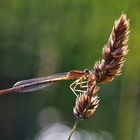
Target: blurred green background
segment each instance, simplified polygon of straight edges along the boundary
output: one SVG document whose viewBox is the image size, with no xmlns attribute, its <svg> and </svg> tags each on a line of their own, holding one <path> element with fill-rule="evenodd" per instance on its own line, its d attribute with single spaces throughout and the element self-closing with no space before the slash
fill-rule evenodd
<svg viewBox="0 0 140 140">
<path fill-rule="evenodd" d="M 16 82 L 20 80 L 42 76 L 46 76 L 56 73 L 68 71 L 72 69 L 83 70 L 86 68 L 91 69 L 96 61 L 101 58 L 101 54 L 102 48 L 107 41 L 115 20 L 124 12 L 130 20 L 130 24 L 129 53 L 127 56 L 125 66 L 123 69 L 123 74 L 110 83 L 101 87 L 99 93 L 100 99 L 101 97 L 100 105 L 93 117 L 80 123 L 74 136 L 73 135 L 73 140 L 140 140 L 140 85 L 140 59 L 139 55 L 140 51 L 140 0 L 119 0 L 115 1 L 109 0 L 105 1 L 101 0 L 5 0 L 0 2 L 0 88 L 3 89 L 11 86 Z M 19 94 L 13 93 L 0 96 L 0 140 L 54 140 L 52 139 L 62 140 L 67 138 L 71 127 L 72 127 L 75 121 L 72 110 L 75 103 L 75 98 L 68 86 L 74 81 L 62 81 L 64 82 L 59 82 L 47 88 L 37 92 Z"/>
</svg>

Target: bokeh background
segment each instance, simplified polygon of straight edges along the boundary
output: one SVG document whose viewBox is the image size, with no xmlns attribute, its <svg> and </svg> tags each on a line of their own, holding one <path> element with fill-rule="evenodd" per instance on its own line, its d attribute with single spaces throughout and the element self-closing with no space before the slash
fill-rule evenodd
<svg viewBox="0 0 140 140">
<path fill-rule="evenodd" d="M 102 48 L 107 41 L 115 20 L 124 12 L 130 20 L 130 26 L 129 53 L 127 56 L 125 65 L 122 76 L 117 77 L 114 81 L 106 85 L 102 86 L 99 95 L 101 99 L 100 105 L 92 118 L 81 122 L 71 140 L 140 140 L 140 134 L 140 62 L 140 0 L 119 0 L 115 1 L 109 0 L 105 1 L 101 0 L 5 0 L 0 2 L 0 89 L 10 87 L 16 82 L 20 80 L 42 76 L 46 76 L 56 73 L 68 71 L 72 69 L 83 70 L 86 68 L 91 69 L 96 61 L 101 58 L 101 52 Z M 75 98 L 68 86 L 74 81 L 62 81 L 64 82 L 59 82 L 45 89 L 36 92 L 19 94 L 13 93 L 0 96 L 0 140 L 66 140 L 75 121 L 72 109 L 75 103 Z"/>
</svg>

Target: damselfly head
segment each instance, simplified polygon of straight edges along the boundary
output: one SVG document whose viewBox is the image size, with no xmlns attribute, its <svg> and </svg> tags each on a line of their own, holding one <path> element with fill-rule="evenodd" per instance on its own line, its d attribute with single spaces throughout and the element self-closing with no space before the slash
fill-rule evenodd
<svg viewBox="0 0 140 140">
<path fill-rule="evenodd" d="M 85 75 L 89 75 L 90 74 L 90 70 L 89 69 L 85 69 L 85 71 L 84 69 Z"/>
</svg>

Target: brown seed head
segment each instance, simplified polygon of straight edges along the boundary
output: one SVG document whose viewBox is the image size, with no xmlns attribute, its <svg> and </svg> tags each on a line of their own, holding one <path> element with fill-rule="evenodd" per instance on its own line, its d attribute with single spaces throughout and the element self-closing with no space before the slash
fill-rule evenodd
<svg viewBox="0 0 140 140">
<path fill-rule="evenodd" d="M 96 94 L 95 92 L 99 91 L 97 89 L 97 88 L 95 89 L 95 87 L 93 87 L 94 89 L 91 90 L 91 92 L 94 92 L 92 93 L 88 93 L 89 91 L 85 92 L 84 94 L 80 94 L 77 98 L 76 100 L 76 104 L 73 110 L 74 114 L 76 117 L 76 118 L 81 119 L 88 119 L 91 115 L 92 117 L 92 115 L 95 111 L 99 104 L 99 98 Z"/>
<path fill-rule="evenodd" d="M 125 60 L 125 55 L 126 55 L 128 51 L 127 46 L 128 37 L 129 29 L 129 22 L 126 17 L 127 16 L 123 14 L 115 23 L 114 25 L 107 44 L 103 49 L 102 54 L 102 60 L 97 62 L 94 67 L 94 71 L 96 78 L 96 82 L 99 83 L 106 83 L 112 81 L 116 75 L 120 75 L 122 70 L 123 65 Z"/>
</svg>

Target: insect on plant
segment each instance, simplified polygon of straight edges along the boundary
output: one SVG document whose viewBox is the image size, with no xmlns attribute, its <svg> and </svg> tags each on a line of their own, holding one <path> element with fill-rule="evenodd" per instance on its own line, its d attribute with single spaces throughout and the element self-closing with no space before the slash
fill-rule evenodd
<svg viewBox="0 0 140 140">
<path fill-rule="evenodd" d="M 68 140 L 70 140 L 71 137 L 75 129 L 78 122 L 82 120 L 87 119 L 92 116 L 99 104 L 99 98 L 97 94 L 97 93 L 99 89 L 98 85 L 100 84 L 104 84 L 112 81 L 116 75 L 120 75 L 122 70 L 123 64 L 124 66 L 125 57 L 128 51 L 127 46 L 128 37 L 129 31 L 129 22 L 127 19 L 125 14 L 122 14 L 118 20 L 116 20 L 113 27 L 109 38 L 107 44 L 103 47 L 101 60 L 95 63 L 94 67 L 90 70 L 86 69 L 83 71 L 76 70 L 72 70 L 68 72 L 56 74 L 50 76 L 38 78 L 31 79 L 20 81 L 14 84 L 14 86 L 10 88 L 2 90 L 0 90 L 0 95 L 12 92 L 20 93 L 25 92 L 29 92 L 39 90 L 46 87 L 51 84 L 58 81 L 66 80 L 70 80 L 77 79 L 70 86 L 70 88 L 75 95 L 76 97 L 76 102 L 73 111 L 76 118 L 77 119 L 75 124 L 72 129 L 70 134 Z"/>
</svg>

